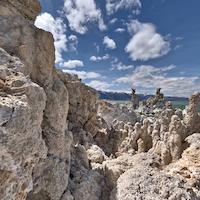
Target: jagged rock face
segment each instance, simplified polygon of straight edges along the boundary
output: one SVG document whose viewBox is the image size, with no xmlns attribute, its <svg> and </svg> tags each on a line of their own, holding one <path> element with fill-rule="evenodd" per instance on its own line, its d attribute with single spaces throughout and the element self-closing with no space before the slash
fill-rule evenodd
<svg viewBox="0 0 200 200">
<path fill-rule="evenodd" d="M 146 154 L 134 156 L 134 161 L 135 165 L 131 169 L 127 171 L 122 175 L 120 177 L 117 182 L 117 186 L 113 190 L 111 196 L 111 200 L 130 200 L 134 199 L 139 200 L 139 199 L 150 200 L 170 199 L 171 200 L 183 199 L 194 200 L 200 199 L 200 195 L 199 188 L 200 185 L 199 180 L 200 173 L 199 162 L 199 154 L 200 156 L 199 147 L 199 134 L 195 134 L 186 139 L 192 142 L 193 142 L 189 148 L 185 150 L 181 159 L 177 162 L 171 164 L 164 169 L 160 168 L 160 164 L 158 159 L 156 157 L 152 157 L 152 154 Z"/>
<path fill-rule="evenodd" d="M 68 131 L 62 133 L 62 129 L 66 129 L 66 123 L 67 114 L 62 114 L 61 110 L 64 108 L 61 104 L 62 99 L 66 100 L 67 94 L 66 90 L 59 90 L 58 84 L 56 90 L 59 95 L 58 101 L 48 100 L 43 88 L 34 83 L 21 72 L 25 67 L 23 63 L 18 59 L 11 56 L 1 49 L 0 52 L 0 77 L 2 84 L 0 91 L 1 104 L 0 105 L 0 119 L 1 125 L 0 129 L 1 139 L 1 163 L 0 168 L 2 173 L 1 180 L 6 182 L 8 184 L 2 184 L 1 192 L 1 199 L 26 199 L 27 193 L 33 190 L 27 199 L 42 199 L 47 197 L 53 199 L 60 199 L 68 184 L 69 164 L 65 164 L 67 160 L 69 163 L 70 145 L 72 138 Z M 60 109 L 56 110 L 52 117 L 52 112 L 45 114 L 48 118 L 49 122 L 44 117 L 44 113 L 51 109 L 60 104 Z M 53 129 L 45 129 L 50 122 Z M 68 111 L 68 103 L 66 106 Z M 45 133 L 49 133 L 49 135 L 43 134 Z"/>
<path fill-rule="evenodd" d="M 99 104 L 98 108 L 98 112 L 99 116 L 101 116 L 107 123 L 110 127 L 112 126 L 114 121 L 122 121 L 125 123 L 131 122 L 129 123 L 134 124 L 138 121 L 136 120 L 138 120 L 136 115 L 134 111 L 132 109 L 128 109 L 126 106 L 122 106 L 122 107 L 116 104 L 117 105 L 113 105 L 109 103 L 102 101 L 100 101 Z"/>
<path fill-rule="evenodd" d="M 135 93 L 137 91 L 134 89 L 132 89 L 131 100 L 132 107 L 133 109 L 137 109 L 139 107 L 139 103 L 140 99 L 138 95 Z"/>
<path fill-rule="evenodd" d="M 38 1 L 34 0 L 16 1 L 18 0 L 2 0 L 0 8 L 0 46 L 4 49 L 10 54 L 18 57 L 24 62 L 25 66 L 24 73 L 30 75 L 31 79 L 38 84 L 43 87 L 51 87 L 53 83 L 52 79 L 54 69 L 53 69 L 55 57 L 55 49 L 53 43 L 53 38 L 51 34 L 39 29 L 34 26 L 34 20 L 40 9 Z"/>
<path fill-rule="evenodd" d="M 107 194 L 111 194 L 110 199 L 120 200 L 143 199 L 199 199 L 199 166 L 197 161 L 198 159 L 198 143 L 199 134 L 191 136 L 185 139 L 187 136 L 193 134 L 198 129 L 199 123 L 198 104 L 199 102 L 198 95 L 194 94 L 191 98 L 188 111 L 184 118 L 182 111 L 173 109 L 170 104 L 162 109 L 159 113 L 155 114 L 153 118 L 146 117 L 139 123 L 137 122 L 134 126 L 128 123 L 115 121 L 112 124 L 113 132 L 117 134 L 112 139 L 118 147 L 114 152 L 118 158 L 104 161 L 103 163 L 104 173 L 108 189 Z M 189 172 L 189 177 L 195 177 L 193 183 L 198 186 L 188 186 L 189 181 L 188 179 L 184 179 L 176 175 L 176 172 L 182 174 L 186 177 Z M 107 141 L 105 137 L 100 144 L 98 138 L 95 138 L 100 147 L 102 143 L 108 144 L 102 147 L 105 151 L 107 146 L 109 146 L 109 132 L 105 131 L 104 135 L 108 134 Z M 124 132 L 125 137 L 122 142 L 118 143 L 121 132 Z M 186 149 L 189 143 L 194 143 L 195 139 L 196 139 L 195 145 L 192 144 L 190 148 Z M 111 108 L 112 106 L 105 104 L 108 108 L 104 110 Z M 100 139 L 102 133 L 98 135 Z M 190 120 L 189 124 L 186 119 Z M 131 159 L 127 157 L 131 155 Z M 187 165 L 187 169 L 183 168 Z M 191 166 L 191 174 L 189 166 Z M 123 162 L 126 158 L 127 160 Z"/>
<path fill-rule="evenodd" d="M 32 20 L 36 20 L 35 19 L 40 11 L 41 8 L 39 2 L 34 0 L 17 0 L 19 1 L 12 0 L 8 0 L 9 4 L 10 3 L 16 8 L 24 15 L 28 18 Z"/>
<path fill-rule="evenodd" d="M 69 82 L 67 85 L 67 86 L 69 93 L 69 97 L 73 97 L 74 98 L 69 98 L 70 109 L 69 110 L 68 120 L 74 124 L 75 125 L 73 122 L 76 122 L 76 126 L 83 127 L 85 127 L 89 120 L 92 119 L 93 116 L 96 116 L 97 108 L 96 101 L 97 103 L 97 98 L 96 91 L 80 83 L 81 82 Z M 75 90 L 77 90 L 75 94 L 74 93 Z"/>
<path fill-rule="evenodd" d="M 43 113 L 46 103 L 46 96 L 44 90 L 39 86 L 26 77 L 20 71 L 25 67 L 20 60 L 7 54 L 3 49 L 0 49 L 0 80 L 4 83 L 0 88 L 0 184 L 0 199 L 4 200 L 17 199 L 25 199 L 28 192 L 33 189 L 33 182 L 32 173 L 34 168 L 38 163 L 40 159 L 45 159 L 47 155 L 47 149 L 44 141 L 42 137 L 42 131 L 41 126 L 43 118 Z"/>
<path fill-rule="evenodd" d="M 104 173 L 105 177 L 108 187 L 108 188 L 113 189 L 116 184 L 119 177 L 126 171 L 132 168 L 135 164 L 133 161 L 134 161 L 134 159 L 133 155 L 124 154 L 115 159 L 109 159 L 103 162 Z"/>
<path fill-rule="evenodd" d="M 59 76 L 65 84 L 68 90 L 69 94 L 69 110 L 68 114 L 69 128 L 71 130 L 74 128 L 84 128 L 84 129 L 92 134 L 95 134 L 95 129 L 97 113 L 97 92 L 92 88 L 81 83 L 79 79 L 75 77 L 71 76 L 67 76 L 67 74 L 63 74 L 62 72 L 58 71 Z"/>
<path fill-rule="evenodd" d="M 189 106 L 185 115 L 179 110 L 174 110 L 170 104 L 155 113 L 149 119 L 148 115 L 141 116 L 127 107 L 113 106 L 105 103 L 100 103 L 99 112 L 97 112 L 97 95 L 95 90 L 85 85 L 75 76 L 63 73 L 53 67 L 55 58 L 52 34 L 34 27 L 34 21 L 41 8 L 37 0 L 1 0 L 0 9 L 0 47 L 0 199 L 5 200 L 93 200 L 172 199 L 200 199 L 200 169 L 199 159 L 200 117 L 198 111 L 198 105 L 200 98 L 199 92 L 191 97 Z M 163 95 L 158 91 L 153 103 L 163 102 Z"/>
<path fill-rule="evenodd" d="M 102 194 L 104 186 L 105 186 L 104 178 L 102 174 L 100 174 L 99 170 L 93 169 L 91 169 L 90 162 L 93 161 L 88 159 L 88 153 L 83 145 L 78 144 L 73 148 L 72 149 L 72 155 L 71 166 L 69 184 L 69 189 L 72 194 L 73 194 L 74 200 L 78 200 L 80 199 L 87 200 L 91 199 L 92 200 L 96 200 L 101 199 Z"/>
<path fill-rule="evenodd" d="M 34 26 L 34 20 L 40 10 L 39 2 L 35 0 L 27 0 L 23 1 L 11 0 L 8 1 L 2 0 L 0 7 L 0 45 L 10 54 L 18 57 L 22 60 L 13 64 L 13 70 L 16 72 L 15 68 L 20 65 L 21 61 L 25 64 L 20 69 L 23 76 L 29 76 L 32 81 L 36 84 L 28 89 L 27 99 L 29 94 L 34 102 L 23 103 L 27 105 L 27 109 L 34 115 L 30 118 L 26 112 L 25 105 L 19 105 L 21 114 L 17 115 L 16 120 L 20 121 L 24 120 L 24 127 L 15 130 L 21 134 L 20 140 L 24 141 L 24 146 L 20 150 L 28 148 L 31 150 L 36 144 L 42 148 L 40 144 L 43 143 L 47 156 L 41 156 L 35 149 L 34 152 L 40 163 L 31 165 L 30 169 L 27 163 L 27 177 L 32 176 L 28 184 L 23 184 L 24 196 L 19 198 L 25 199 L 27 193 L 32 189 L 34 190 L 28 195 L 27 199 L 60 199 L 67 188 L 70 164 L 70 147 L 72 139 L 72 135 L 67 129 L 67 118 L 69 106 L 68 92 L 65 85 L 58 75 L 54 67 L 55 53 L 55 49 L 53 43 L 53 38 L 51 34 L 39 29 Z M 25 162 L 29 158 L 18 152 L 21 162 Z M 23 101 L 23 94 L 19 95 L 20 100 L 13 98 L 10 103 Z M 32 139 L 27 140 L 25 130 L 29 131 L 32 135 Z M 41 139 L 41 142 L 34 141 L 34 138 Z M 18 125 L 14 123 L 12 129 L 15 129 Z M 43 99 L 39 89 L 40 87 L 43 92 Z M 16 144 L 12 146 L 13 152 L 17 144 L 16 140 Z M 38 104 L 38 111 L 33 105 Z M 22 186 L 16 183 L 16 188 Z M 45 154 L 44 151 L 41 150 L 40 154 Z M 33 184 L 33 189 L 28 185 Z M 20 80 L 14 84 L 20 84 Z M 7 113 L 3 107 L 3 113 Z M 10 136 L 12 132 L 8 129 Z M 38 92 L 33 90 L 38 88 Z M 20 120 L 20 116 L 25 118 Z M 52 175 L 47 176 L 47 172 Z M 12 199 L 9 195 L 7 199 Z M 7 63 L 10 65 L 10 59 Z M 8 105 L 6 109 L 12 106 Z M 14 142 L 11 136 L 10 140 Z M 18 142 L 19 144 L 23 144 L 23 142 Z M 10 146 L 7 146 L 9 152 Z M 4 84 L 4 79 L 1 83 Z M 7 90 L 5 93 L 9 94 Z M 24 110 L 23 113 L 20 109 Z"/>
<path fill-rule="evenodd" d="M 191 96 L 189 101 L 189 105 L 186 111 L 187 113 L 184 120 L 185 120 L 186 123 L 188 127 L 190 133 L 192 132 L 190 131 L 200 132 L 200 116 L 198 112 L 200 103 L 200 93 L 196 93 Z"/>
<path fill-rule="evenodd" d="M 156 91 L 156 95 L 154 97 L 150 97 L 150 98 L 146 100 L 146 106 L 150 107 L 151 108 L 155 107 L 154 108 L 158 107 L 160 108 L 164 107 L 165 103 L 164 98 L 164 94 L 161 93 L 161 88 L 158 88 Z"/>
<path fill-rule="evenodd" d="M 99 122 L 101 125 L 99 126 L 99 130 L 95 136 L 95 140 L 100 147 L 105 151 L 106 155 L 110 156 L 112 153 L 113 155 L 118 152 L 122 152 L 123 147 L 121 148 L 122 143 L 129 133 L 133 131 L 134 124 L 141 119 L 139 119 L 139 118 L 133 110 L 125 106 L 115 105 L 113 105 L 107 102 L 103 101 L 99 101 L 98 104 L 98 112 Z"/>
<path fill-rule="evenodd" d="M 103 150 L 96 145 L 93 137 L 97 134 L 98 130 L 97 111 L 97 94 L 95 90 L 81 83 L 77 77 L 73 76 L 69 76 L 57 70 L 59 77 L 64 83 L 68 90 L 69 94 L 69 110 L 67 118 L 67 122 L 69 125 L 69 129 L 73 135 L 73 139 L 71 151 L 71 159 L 70 172 L 69 183 L 68 187 L 70 191 L 65 193 L 62 198 L 62 200 L 69 200 L 73 198 L 75 200 L 79 200 L 80 198 L 84 200 L 95 200 L 102 199 L 102 195 L 103 189 L 105 184 L 103 175 L 96 170 L 91 169 L 90 163 L 102 163 L 106 159 L 106 155 L 104 154 Z"/>
<path fill-rule="evenodd" d="M 90 162 L 93 163 L 99 163 L 101 164 L 107 157 L 104 152 L 99 146 L 95 145 L 91 145 L 91 146 L 87 151 L 87 156 Z"/>
</svg>

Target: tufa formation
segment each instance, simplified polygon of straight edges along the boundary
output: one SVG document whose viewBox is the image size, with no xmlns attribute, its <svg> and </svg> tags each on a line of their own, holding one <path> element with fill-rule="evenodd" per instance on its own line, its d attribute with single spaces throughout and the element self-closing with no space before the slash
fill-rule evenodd
<svg viewBox="0 0 200 200">
<path fill-rule="evenodd" d="M 52 34 L 34 27 L 34 21 L 41 9 L 37 0 L 1 0 L 0 7 L 0 200 L 133 200 L 162 200 L 166 199 L 175 200 L 185 199 L 190 200 L 200 200 L 200 115 L 197 110 L 200 99 L 200 92 L 191 96 L 188 108 L 184 111 L 173 108 L 169 102 L 164 106 L 159 106 L 164 97 L 159 88 L 155 97 L 147 102 L 148 106 L 141 109 L 151 109 L 141 114 L 137 97 L 134 95 L 134 108 L 124 105 L 115 105 L 98 100 L 96 91 L 85 85 L 75 76 L 63 73 L 54 67 L 55 53 Z"/>
</svg>

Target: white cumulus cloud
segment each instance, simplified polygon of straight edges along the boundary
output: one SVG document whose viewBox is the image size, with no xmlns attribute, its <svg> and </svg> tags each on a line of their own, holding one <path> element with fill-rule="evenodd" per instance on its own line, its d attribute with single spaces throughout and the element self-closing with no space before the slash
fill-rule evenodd
<svg viewBox="0 0 200 200">
<path fill-rule="evenodd" d="M 63 69 L 62 71 L 66 73 L 68 73 L 78 75 L 78 77 L 84 80 L 88 79 L 92 79 L 101 78 L 101 74 L 94 72 L 89 71 L 89 72 L 84 71 L 70 70 Z"/>
<path fill-rule="evenodd" d="M 81 34 L 85 34 L 87 31 L 87 24 L 93 22 L 93 23 L 97 22 L 100 30 L 104 30 L 106 29 L 106 25 L 104 23 L 102 16 L 101 10 L 97 8 L 94 0 L 64 0 L 64 6 L 63 11 L 69 23 L 69 25 L 72 30 L 77 32 Z"/>
<path fill-rule="evenodd" d="M 130 54 L 130 56 L 134 61 L 137 60 L 147 61 L 147 60 L 160 57 L 167 54 L 170 50 L 170 42 L 161 35 L 160 34 L 156 32 L 156 28 L 153 24 L 149 23 L 142 23 L 137 20 L 133 20 L 129 25 L 129 32 L 133 35 L 131 39 L 127 45 L 125 49 L 126 52 Z"/>
<path fill-rule="evenodd" d="M 62 63 L 61 67 L 66 68 L 73 69 L 79 67 L 83 67 L 84 65 L 82 61 L 80 60 L 69 60 L 69 61 Z"/>
<path fill-rule="evenodd" d="M 162 88 L 164 93 L 167 95 L 179 96 L 183 96 L 187 97 L 189 96 L 194 92 L 198 91 L 200 87 L 200 77 L 196 76 L 190 76 L 192 77 L 184 76 L 174 76 L 169 74 L 170 71 L 176 69 L 176 66 L 172 65 L 166 67 L 158 68 L 153 66 L 145 65 L 141 65 L 136 68 L 133 72 L 133 73 L 123 77 L 118 78 L 115 82 L 118 83 L 127 83 L 136 88 L 139 89 L 139 92 L 148 93 L 154 93 L 156 88 Z"/>
<path fill-rule="evenodd" d="M 113 85 L 104 81 L 94 80 L 91 81 L 87 84 L 91 87 L 95 88 L 96 90 L 105 91 L 109 91 L 112 86 Z"/>
<path fill-rule="evenodd" d="M 68 37 L 70 41 L 77 41 L 78 39 L 76 35 L 71 35 Z"/>
<path fill-rule="evenodd" d="M 67 43 L 66 30 L 66 26 L 61 18 L 55 18 L 50 14 L 46 12 L 44 13 L 43 13 L 37 17 L 35 22 L 35 26 L 46 31 L 51 32 L 54 38 L 55 51 L 56 61 L 54 62 L 58 63 L 63 61 L 62 54 L 65 51 L 67 51 Z"/>
<path fill-rule="evenodd" d="M 110 15 L 116 12 L 121 9 L 132 9 L 134 14 L 139 14 L 142 7 L 141 1 L 139 0 L 107 0 L 106 3 L 106 9 L 108 14 Z"/>
<path fill-rule="evenodd" d="M 116 48 L 116 44 L 115 41 L 107 36 L 105 36 L 103 40 L 103 44 L 107 47 L 105 48 L 114 49 Z"/>
<path fill-rule="evenodd" d="M 126 65 L 121 62 L 116 62 L 118 63 L 113 63 L 112 66 L 111 70 L 115 70 L 122 71 L 134 68 L 134 66 L 132 65 Z"/>
<path fill-rule="evenodd" d="M 111 57 L 107 54 L 103 56 L 92 56 L 90 57 L 90 61 L 96 62 L 104 60 L 107 60 Z"/>
</svg>

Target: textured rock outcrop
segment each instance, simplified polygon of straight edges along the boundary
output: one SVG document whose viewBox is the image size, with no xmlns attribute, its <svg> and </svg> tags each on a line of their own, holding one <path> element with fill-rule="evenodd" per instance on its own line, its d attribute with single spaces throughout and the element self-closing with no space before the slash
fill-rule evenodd
<svg viewBox="0 0 200 200">
<path fill-rule="evenodd" d="M 188 127 L 189 131 L 193 131 L 198 132 L 200 129 L 200 122 L 199 124 L 200 118 L 200 114 L 198 113 L 200 104 L 200 93 L 196 93 L 192 95 L 189 100 L 189 104 L 186 110 L 185 121 Z"/>
<path fill-rule="evenodd" d="M 81 82 L 78 78 L 78 77 L 65 74 L 64 75 L 61 71 L 57 71 L 61 80 L 63 81 L 68 91 L 69 95 L 69 110 L 67 118 L 68 122 L 69 128 L 72 132 L 78 132 L 78 130 L 84 130 L 89 133 L 93 135 L 95 135 L 97 130 L 97 91 L 92 88 L 82 83 Z M 76 140 L 77 139 L 81 144 L 81 135 L 77 135 L 78 133 L 74 136 L 74 140 Z M 83 141 L 86 140 L 83 137 Z"/>
<path fill-rule="evenodd" d="M 118 134 L 113 139 L 118 147 L 115 152 L 115 156 L 118 156 L 117 159 L 109 159 L 103 162 L 104 170 L 104 174 L 110 196 L 110 199 L 121 200 L 130 199 L 199 199 L 199 181 L 198 183 L 199 173 L 198 154 L 199 134 L 193 134 L 196 132 L 200 132 L 199 126 L 200 120 L 199 121 L 198 105 L 199 103 L 198 94 L 192 95 L 189 103 L 189 107 L 185 115 L 180 109 L 173 109 L 170 103 L 152 117 L 147 116 L 140 122 L 135 123 L 135 125 L 124 122 L 117 123 L 115 122 L 112 124 L 113 132 Z M 124 133 L 123 140 L 119 143 L 117 143 L 120 133 Z M 190 180 L 186 177 L 189 173 L 188 177 L 194 177 L 194 185 L 190 184 Z M 191 170 L 187 168 L 191 165 Z M 183 177 L 178 176 L 183 173 Z"/>
<path fill-rule="evenodd" d="M 106 121 L 109 126 L 112 126 L 115 121 L 122 121 L 125 123 L 131 122 L 129 123 L 134 124 L 137 122 L 137 117 L 134 111 L 125 106 L 121 106 L 118 104 L 113 104 L 115 105 L 102 101 L 100 102 L 99 103 L 98 110 L 99 116 L 100 116 Z"/>
<path fill-rule="evenodd" d="M 0 7 L 0 46 L 10 54 L 20 58 L 15 61 L 13 57 L 7 60 L 7 66 L 4 68 L 5 74 L 9 67 L 13 65 L 12 69 L 14 74 L 20 71 L 22 78 L 13 76 L 13 86 L 11 81 L 10 89 L 4 91 L 5 95 L 9 95 L 10 92 L 17 93 L 16 97 L 4 97 L 5 105 L 0 110 L 11 109 L 9 116 L 12 118 L 14 112 L 19 112 L 14 119 L 18 122 L 10 125 L 10 129 L 6 131 L 9 136 L 8 142 L 13 142 L 15 145 L 5 145 L 6 140 L 1 141 L 6 147 L 8 152 L 16 151 L 20 163 L 26 167 L 23 174 L 23 168 L 20 168 L 22 176 L 18 180 L 30 178 L 26 183 L 16 183 L 15 187 L 11 185 L 12 188 L 21 187 L 16 195 L 24 195 L 18 199 L 25 199 L 28 192 L 31 191 L 26 199 L 60 199 L 68 184 L 69 167 L 70 159 L 70 146 L 72 139 L 72 135 L 67 129 L 66 119 L 67 119 L 69 105 L 68 92 L 64 84 L 58 76 L 54 66 L 55 54 L 54 56 L 55 49 L 53 43 L 53 38 L 51 34 L 39 29 L 34 26 L 34 22 L 35 18 L 40 11 L 40 7 L 38 1 L 32 0 L 19 1 L 13 0 L 6 1 L 2 0 Z M 5 80 L 9 79 L 9 72 L 6 73 L 3 81 L 7 84 Z M 2 125 L 6 126 L 6 118 Z M 2 56 L 1 61 L 5 59 L 5 55 Z M 31 154 L 35 155 L 36 159 L 32 158 Z M 25 155 L 21 152 L 26 152 L 26 148 L 28 152 Z M 4 199 L 13 199 L 9 196 Z M 19 165 L 15 162 L 15 168 Z M 16 105 L 16 111 L 11 111 L 14 110 Z M 7 156 L 12 157 L 12 154 Z M 25 92 L 27 89 L 27 95 Z M 28 132 L 30 135 L 28 138 Z"/>
<path fill-rule="evenodd" d="M 156 91 L 156 95 L 154 97 L 150 97 L 150 98 L 146 100 L 146 106 L 151 107 L 149 108 L 156 107 L 163 107 L 164 105 L 164 101 L 165 103 L 164 98 L 164 94 L 161 93 L 161 88 L 158 88 Z"/>
<path fill-rule="evenodd" d="M 200 99 L 200 94 L 196 93 L 191 96 L 188 108 L 185 112 L 173 108 L 170 102 L 163 106 L 163 94 L 158 90 L 155 98 L 150 100 L 150 113 L 142 113 L 126 106 L 114 105 L 104 102 L 99 102 L 95 90 L 81 83 L 77 76 L 65 74 L 54 68 L 55 52 L 52 34 L 34 27 L 34 21 L 40 10 L 40 6 L 37 0 L 1 0 L 0 9 L 0 200 L 98 200 L 167 199 L 187 199 L 196 200 L 200 199 L 200 151 L 200 116 L 198 112 L 198 106 Z"/>
<path fill-rule="evenodd" d="M 43 118 L 43 113 L 46 103 L 46 96 L 43 88 L 34 83 L 21 72 L 25 66 L 18 58 L 10 56 L 7 52 L 0 48 L 0 79 L 3 84 L 0 88 L 0 184 L 0 199 L 4 200 L 17 199 L 25 199 L 28 192 L 33 189 L 33 180 L 32 175 L 34 167 L 38 164 L 41 159 L 46 159 L 47 153 L 47 149 L 44 141 L 42 137 L 42 131 L 41 126 Z"/>
<path fill-rule="evenodd" d="M 139 106 L 139 101 L 140 101 L 139 97 L 136 93 L 136 90 L 134 89 L 132 89 L 131 99 L 132 107 L 133 109 L 137 109 Z"/>
<path fill-rule="evenodd" d="M 134 126 L 135 123 L 140 120 L 140 117 L 136 115 L 136 114 L 132 109 L 125 106 L 121 106 L 117 104 L 114 104 L 114 105 L 104 101 L 100 101 L 98 104 L 98 119 L 99 121 L 98 126 L 99 128 L 94 138 L 98 145 L 105 151 L 106 155 L 110 156 L 111 154 L 115 155 L 118 152 L 122 152 L 121 144 L 123 146 L 122 141 L 123 143 L 124 139 L 130 135 L 130 132 L 133 132 Z"/>
<path fill-rule="evenodd" d="M 92 138 L 92 134 L 95 134 L 95 125 L 97 109 L 96 105 L 97 97 L 95 90 L 82 84 L 79 79 L 61 72 L 54 68 L 55 50 L 53 43 L 53 38 L 51 34 L 39 29 L 34 26 L 34 20 L 40 10 L 39 2 L 35 0 L 18 1 L 12 0 L 6 1 L 2 0 L 0 7 L 0 46 L 8 52 L 1 50 L 1 61 L 3 66 L 1 68 L 1 87 L 4 100 L 0 109 L 1 117 L 1 136 L 2 151 L 6 156 L 1 158 L 11 163 L 9 164 L 5 163 L 1 168 L 5 174 L 2 176 L 1 181 L 8 182 L 8 185 L 4 184 L 2 189 L 3 193 L 2 199 L 18 199 L 39 200 L 50 199 L 55 200 L 71 198 L 78 199 L 79 193 L 87 187 L 88 189 L 85 199 L 91 197 L 90 191 L 94 191 L 93 197 L 96 197 L 96 189 L 90 186 L 101 183 L 101 175 L 97 172 L 93 172 L 90 168 L 86 150 L 91 147 Z M 70 174 L 78 179 L 77 175 L 72 173 L 80 168 L 81 179 L 77 182 L 76 180 L 71 181 L 69 177 Z M 17 114 L 15 118 L 16 122 L 10 125 L 8 130 L 6 126 L 14 115 Z M 76 143 L 78 143 L 78 147 L 82 145 L 82 151 L 77 151 Z M 17 156 L 5 153 L 16 151 Z M 86 172 L 92 175 L 89 179 L 84 173 Z M 75 162 L 79 162 L 79 166 L 73 166 Z M 10 178 L 13 180 L 13 184 L 9 183 Z M 23 150 L 25 153 L 27 148 L 27 155 L 22 153 Z M 73 196 L 69 193 L 73 191 Z M 80 182 L 81 187 L 78 187 Z M 69 182 L 73 184 L 68 185 Z"/>
<path fill-rule="evenodd" d="M 129 170 L 124 173 L 117 181 L 117 186 L 113 189 L 111 199 L 116 200 L 130 200 L 134 199 L 139 200 L 139 199 L 150 200 L 170 199 L 171 200 L 183 199 L 194 200 L 200 199 L 199 185 L 200 187 L 199 178 L 200 174 L 199 159 L 200 152 L 199 151 L 199 134 L 195 134 L 185 139 L 191 143 L 192 143 L 190 147 L 184 151 L 181 159 L 177 162 L 170 164 L 166 168 L 162 169 L 158 159 L 150 154 L 138 155 L 134 157 L 134 161 L 135 165 Z"/>
</svg>

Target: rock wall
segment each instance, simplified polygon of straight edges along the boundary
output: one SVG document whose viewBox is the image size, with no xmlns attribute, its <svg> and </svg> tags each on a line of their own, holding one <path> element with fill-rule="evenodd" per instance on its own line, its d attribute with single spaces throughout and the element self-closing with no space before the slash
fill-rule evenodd
<svg viewBox="0 0 200 200">
<path fill-rule="evenodd" d="M 68 129 L 66 122 L 69 108 L 69 97 L 67 89 L 65 85 L 58 75 L 54 67 L 55 53 L 53 42 L 53 38 L 51 34 L 39 29 L 34 26 L 34 21 L 40 10 L 39 2 L 35 0 L 16 1 L 18 0 L 2 0 L 0 7 L 0 47 L 5 50 L 1 50 L 1 67 L 0 65 L 1 82 L 4 86 L 1 89 L 1 107 L 0 111 L 1 115 L 1 142 L 2 154 L 0 162 L 0 168 L 3 174 L 1 180 L 7 182 L 9 187 L 3 184 L 2 191 L 6 192 L 1 199 L 27 199 L 46 199 L 60 199 L 67 188 L 70 165 L 70 147 L 72 140 L 72 134 Z M 14 182 L 13 185 L 10 181 Z"/>
<path fill-rule="evenodd" d="M 14 199 L 41 200 L 58 200 L 79 199 L 81 195 L 83 199 L 98 199 L 101 195 L 101 186 L 103 179 L 100 173 L 91 170 L 87 155 L 87 151 L 94 141 L 92 135 L 95 135 L 96 130 L 97 104 L 97 95 L 95 90 L 82 84 L 78 78 L 61 72 L 54 68 L 55 50 L 53 43 L 53 38 L 51 34 L 39 29 L 34 26 L 34 21 L 40 10 L 39 2 L 35 0 L 16 1 L 18 0 L 2 0 L 0 7 L 0 47 L 2 48 L 0 52 L 0 96 L 1 100 L 0 105 L 1 135 L 0 139 L 1 145 L 0 170 L 1 170 L 0 181 L 1 199 L 6 200 Z"/>
<path fill-rule="evenodd" d="M 55 53 L 52 34 L 34 27 L 34 21 L 40 10 L 40 6 L 37 0 L 1 0 L 0 9 L 0 199 L 5 200 L 95 200 L 171 199 L 173 200 L 182 199 L 200 200 L 200 169 L 199 160 L 200 116 L 198 112 L 198 104 L 200 100 L 200 93 L 191 96 L 188 109 L 184 112 L 172 108 L 170 104 L 156 111 L 158 112 L 144 115 L 125 106 L 111 105 L 105 102 L 98 102 L 96 91 L 85 85 L 75 76 L 63 73 L 54 67 Z"/>
<path fill-rule="evenodd" d="M 199 155 L 200 157 L 199 146 L 200 142 L 199 137 L 200 134 L 194 134 L 186 139 L 190 144 L 191 146 L 183 152 L 182 158 L 178 162 L 172 163 L 163 168 L 162 169 L 161 164 L 157 155 L 149 154 L 139 154 L 134 156 L 133 161 L 135 164 L 132 168 L 123 173 L 117 181 L 117 185 L 113 190 L 111 194 L 111 200 L 130 200 L 134 199 L 155 200 L 180 200 L 178 199 L 196 200 L 200 199 L 200 192 L 199 188 L 200 184 L 199 180 L 200 176 L 199 165 Z"/>
<path fill-rule="evenodd" d="M 43 88 L 33 82 L 22 73 L 20 72 L 25 66 L 18 58 L 10 56 L 7 52 L 0 48 L 0 79 L 2 83 L 0 90 L 0 164 L 0 199 L 4 200 L 13 199 L 25 199 L 28 192 L 30 192 L 33 188 L 33 180 L 32 173 L 34 168 L 40 161 L 46 159 L 48 150 L 42 137 L 42 129 L 41 127 L 43 119 L 43 112 L 45 108 L 47 98 Z"/>
</svg>

